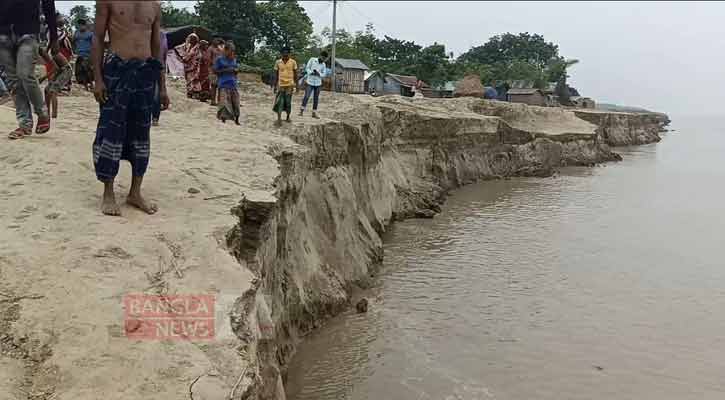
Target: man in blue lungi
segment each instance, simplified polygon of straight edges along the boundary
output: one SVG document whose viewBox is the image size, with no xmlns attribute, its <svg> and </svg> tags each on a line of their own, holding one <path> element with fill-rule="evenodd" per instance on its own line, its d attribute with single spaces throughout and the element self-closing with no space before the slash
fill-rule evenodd
<svg viewBox="0 0 725 400">
<path fill-rule="evenodd" d="M 150 147 L 150 132 L 155 91 L 157 84 L 162 109 L 168 108 L 169 102 L 165 82 L 165 73 L 160 62 L 160 22 L 161 14 L 159 2 L 139 1 L 97 1 L 93 53 L 95 87 L 94 94 L 101 107 L 100 116 L 93 146 L 93 153 L 96 176 L 104 185 L 102 212 L 107 215 L 118 216 L 122 214 L 114 195 L 114 181 L 119 169 L 120 160 L 128 160 L 132 168 L 132 183 L 126 203 L 149 214 L 157 213 L 157 206 L 144 198 L 141 193 L 141 185 L 149 163 Z M 104 59 L 104 43 L 100 38 L 105 38 L 107 32 L 110 39 L 110 55 Z"/>
</svg>

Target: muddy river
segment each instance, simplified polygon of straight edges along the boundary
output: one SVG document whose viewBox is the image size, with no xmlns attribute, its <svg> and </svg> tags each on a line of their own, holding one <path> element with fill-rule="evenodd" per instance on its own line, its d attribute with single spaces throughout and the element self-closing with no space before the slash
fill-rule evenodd
<svg viewBox="0 0 725 400">
<path fill-rule="evenodd" d="M 725 131 L 725 119 L 678 119 L 660 144 L 618 150 L 625 161 L 593 168 L 571 168 L 552 178 L 516 179 L 483 183 L 457 190 L 434 220 L 410 220 L 393 226 L 386 235 L 385 264 L 377 285 L 365 295 L 371 300 L 368 314 L 345 313 L 308 337 L 290 366 L 287 385 L 290 400 L 552 399 L 725 399 Z"/>
</svg>

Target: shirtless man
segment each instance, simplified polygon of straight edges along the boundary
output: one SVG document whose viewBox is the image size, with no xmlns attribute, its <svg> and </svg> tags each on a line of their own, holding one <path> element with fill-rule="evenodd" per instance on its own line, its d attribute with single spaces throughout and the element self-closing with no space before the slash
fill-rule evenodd
<svg viewBox="0 0 725 400">
<path fill-rule="evenodd" d="M 122 213 L 114 196 L 114 181 L 119 169 L 120 159 L 128 160 L 132 168 L 132 182 L 126 203 L 151 215 L 157 212 L 157 206 L 143 198 L 141 191 L 142 180 L 148 166 L 150 147 L 150 130 L 155 89 L 157 82 L 162 110 L 168 108 L 169 104 L 163 68 L 160 62 L 160 3 L 156 1 L 123 1 L 97 0 L 95 26 L 92 54 L 95 84 L 94 95 L 101 108 L 98 126 L 93 147 L 94 164 L 97 177 L 104 185 L 102 212 L 107 215 L 118 216 Z M 110 40 L 110 56 L 104 60 L 104 42 L 99 39 L 106 37 L 107 32 Z"/>
</svg>

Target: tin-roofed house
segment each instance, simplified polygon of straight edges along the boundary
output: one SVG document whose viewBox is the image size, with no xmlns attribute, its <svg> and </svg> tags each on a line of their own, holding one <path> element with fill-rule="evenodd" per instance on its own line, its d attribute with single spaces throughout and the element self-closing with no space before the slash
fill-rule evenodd
<svg viewBox="0 0 725 400">
<path fill-rule="evenodd" d="M 385 94 L 384 90 L 385 82 L 385 74 L 380 71 L 372 71 L 365 74 L 365 92 L 369 94 L 377 96 Z"/>
<path fill-rule="evenodd" d="M 418 80 L 417 76 L 412 76 L 400 75 L 388 73 L 385 77 L 384 92 L 387 94 L 397 94 L 408 97 L 413 97 L 417 89 L 421 89 L 422 92 L 430 87 L 427 83 Z"/>
<path fill-rule="evenodd" d="M 336 84 L 338 92 L 357 94 L 365 93 L 365 73 L 370 69 L 362 61 L 355 59 L 336 58 Z"/>
</svg>

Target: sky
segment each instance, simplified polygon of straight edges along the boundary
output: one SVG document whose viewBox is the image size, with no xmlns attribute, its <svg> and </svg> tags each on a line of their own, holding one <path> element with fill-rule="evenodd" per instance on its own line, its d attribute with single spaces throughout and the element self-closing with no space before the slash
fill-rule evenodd
<svg viewBox="0 0 725 400">
<path fill-rule="evenodd" d="M 353 31 L 363 29 L 367 21 L 374 24 L 379 35 L 388 35 L 426 45 L 439 42 L 458 55 L 472 47 L 484 43 L 491 36 L 507 32 L 523 32 L 538 33 L 559 45 L 561 55 L 581 61 L 570 69 L 570 84 L 578 89 L 581 94 L 602 102 L 644 107 L 676 115 L 725 114 L 725 86 L 721 77 L 725 71 L 725 35 L 723 31 L 724 2 L 656 2 L 652 1 L 584 2 L 538 2 L 410 1 L 340 1 L 338 7 L 338 26 Z M 332 24 L 332 1 L 301 1 L 318 32 Z M 94 4 L 88 1 L 56 1 L 60 10 L 64 13 L 76 4 Z M 175 1 L 177 6 L 193 8 L 194 1 Z"/>
</svg>

